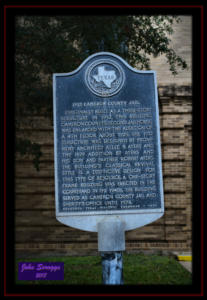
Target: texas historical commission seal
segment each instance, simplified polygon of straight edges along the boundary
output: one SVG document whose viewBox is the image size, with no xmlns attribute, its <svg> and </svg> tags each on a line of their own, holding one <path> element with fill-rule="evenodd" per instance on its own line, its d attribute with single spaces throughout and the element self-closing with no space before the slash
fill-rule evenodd
<svg viewBox="0 0 207 300">
<path fill-rule="evenodd" d="M 108 97 L 113 95 L 119 92 L 121 89 L 124 83 L 125 75 L 124 77 L 124 72 L 120 65 L 113 61 L 109 59 L 99 59 L 101 60 L 97 60 L 90 65 L 87 69 L 85 73 L 85 81 L 87 86 L 90 90 L 93 93 L 99 96 L 104 97 Z"/>
</svg>

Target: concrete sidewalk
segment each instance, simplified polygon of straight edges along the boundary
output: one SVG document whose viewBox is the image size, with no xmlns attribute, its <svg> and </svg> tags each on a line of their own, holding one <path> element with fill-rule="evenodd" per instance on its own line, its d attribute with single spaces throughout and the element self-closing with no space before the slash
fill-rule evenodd
<svg viewBox="0 0 207 300">
<path fill-rule="evenodd" d="M 177 251 L 173 252 L 173 254 L 181 265 L 190 272 L 192 273 L 192 253 L 190 252 L 186 252 L 184 253 L 176 252 Z"/>
<path fill-rule="evenodd" d="M 190 272 L 192 273 L 192 261 L 178 261 L 182 266 Z"/>
</svg>

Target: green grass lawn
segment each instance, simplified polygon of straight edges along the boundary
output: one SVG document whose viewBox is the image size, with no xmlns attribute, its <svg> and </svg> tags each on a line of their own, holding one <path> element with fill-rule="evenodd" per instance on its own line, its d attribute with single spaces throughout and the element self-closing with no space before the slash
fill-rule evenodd
<svg viewBox="0 0 207 300">
<path fill-rule="evenodd" d="M 58 257 L 22 259 L 16 260 L 16 284 L 42 284 L 48 284 L 53 285 L 60 284 L 73 285 L 77 284 L 82 285 L 95 285 L 102 284 L 102 275 L 101 256 L 72 257 Z M 188 285 L 192 284 L 192 274 L 182 267 L 174 258 L 166 256 L 136 254 L 123 254 L 124 284 L 129 285 L 158 285 L 162 284 L 173 285 Z M 56 281 L 42 280 L 28 281 L 30 280 L 22 281 L 18 281 L 18 262 L 45 262 L 64 262 L 64 280 Z"/>
</svg>

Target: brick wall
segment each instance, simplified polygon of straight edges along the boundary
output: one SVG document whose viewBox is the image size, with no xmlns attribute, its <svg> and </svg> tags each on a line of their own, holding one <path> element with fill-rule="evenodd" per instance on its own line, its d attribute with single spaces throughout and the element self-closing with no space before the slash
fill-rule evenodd
<svg viewBox="0 0 207 300">
<path fill-rule="evenodd" d="M 181 22 L 173 24 L 174 33 L 168 37 L 171 39 L 170 45 L 175 51 L 178 55 L 182 57 L 186 61 L 188 65 L 188 69 L 182 70 L 178 69 L 178 75 L 174 76 L 169 69 L 167 62 L 167 60 L 163 54 L 155 58 L 150 56 L 151 65 L 151 69 L 157 71 L 157 80 L 160 85 L 167 86 L 172 84 L 180 86 L 192 85 L 192 29 L 191 31 L 192 25 L 192 16 L 180 16 Z"/>
<path fill-rule="evenodd" d="M 47 119 L 43 116 L 26 116 L 22 125 L 22 129 L 16 135 L 21 136 L 30 137 L 31 141 L 41 143 L 43 155 L 41 158 L 40 169 L 39 173 L 34 167 L 32 161 L 32 157 L 28 156 L 23 157 L 19 156 L 16 157 L 16 202 L 15 223 L 16 253 L 18 256 L 43 255 L 59 254 L 64 255 L 89 255 L 97 254 L 97 233 L 86 232 L 68 227 L 58 222 L 55 217 L 54 182 L 54 161 L 53 138 L 53 128 L 51 120 Z M 174 96 L 170 87 L 166 88 L 160 87 L 159 94 L 160 126 L 164 188 L 165 212 L 164 216 L 158 220 L 144 227 L 126 232 L 126 251 L 131 252 L 138 252 L 142 250 L 158 251 L 185 250 L 191 250 L 191 192 L 192 188 L 191 177 L 191 164 L 192 150 L 191 127 L 192 105 L 190 88 L 180 87 L 174 90 Z"/>
</svg>

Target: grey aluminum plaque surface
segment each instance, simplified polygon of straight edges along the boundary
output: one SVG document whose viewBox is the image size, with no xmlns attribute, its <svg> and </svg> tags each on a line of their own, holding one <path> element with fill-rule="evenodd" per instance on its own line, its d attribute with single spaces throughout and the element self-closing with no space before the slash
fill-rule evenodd
<svg viewBox="0 0 207 300">
<path fill-rule="evenodd" d="M 56 217 L 60 222 L 73 227 L 90 231 L 97 231 L 99 222 L 118 220 L 125 223 L 125 231 L 148 224 L 161 217 L 164 212 L 164 208 L 159 121 L 158 103 L 156 77 L 155 71 L 139 71 L 133 68 L 120 57 L 112 53 L 106 52 L 101 52 L 90 56 L 74 72 L 53 74 L 54 145 L 55 149 L 55 187 Z"/>
</svg>

